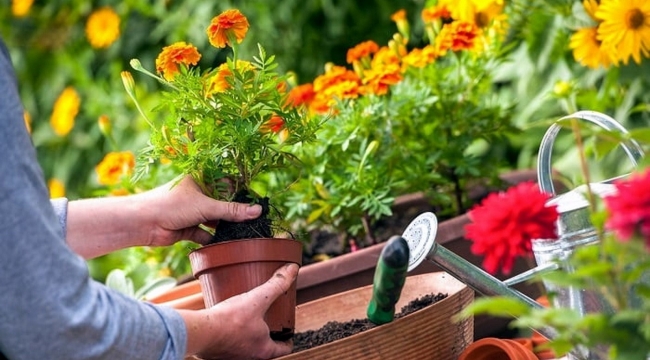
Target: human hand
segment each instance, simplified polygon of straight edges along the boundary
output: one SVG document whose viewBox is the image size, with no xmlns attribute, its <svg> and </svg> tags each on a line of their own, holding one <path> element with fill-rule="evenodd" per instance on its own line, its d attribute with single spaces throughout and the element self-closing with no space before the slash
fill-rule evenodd
<svg viewBox="0 0 650 360">
<path fill-rule="evenodd" d="M 212 236 L 198 225 L 202 224 L 214 228 L 219 220 L 225 220 L 238 222 L 253 219 L 259 217 L 261 213 L 261 206 L 215 200 L 205 195 L 190 176 L 186 176 L 178 183 L 170 183 L 140 195 L 149 202 L 152 209 L 156 209 L 156 216 L 152 221 L 148 246 L 165 246 L 170 245 L 180 240 L 191 240 L 201 244 L 207 244 Z"/>
<path fill-rule="evenodd" d="M 208 309 L 196 311 L 179 310 L 186 322 L 188 334 L 188 354 L 207 359 L 224 359 L 233 360 L 268 359 L 289 354 L 292 348 L 292 342 L 275 342 L 270 337 L 270 330 L 264 320 L 264 316 L 269 307 L 277 298 L 288 290 L 297 277 L 299 267 L 295 264 L 287 264 L 277 270 L 267 282 L 250 291 L 228 299 Z"/>
</svg>

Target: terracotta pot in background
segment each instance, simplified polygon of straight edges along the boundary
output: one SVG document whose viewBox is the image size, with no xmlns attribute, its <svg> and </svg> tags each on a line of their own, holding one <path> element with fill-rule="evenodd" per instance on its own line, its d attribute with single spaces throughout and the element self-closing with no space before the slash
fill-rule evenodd
<svg viewBox="0 0 650 360">
<path fill-rule="evenodd" d="M 297 240 L 275 238 L 265 239 L 261 238 L 229 241 L 214 244 L 201 247 L 190 252 L 189 257 L 194 276 L 199 280 L 205 307 L 210 307 L 233 296 L 249 291 L 270 279 L 276 270 L 287 263 L 295 263 L 300 265 L 302 261 L 302 244 Z M 295 324 L 296 290 L 295 282 L 286 293 L 282 295 L 270 306 L 265 319 L 271 332 L 271 337 L 277 340 L 288 340 L 293 334 Z"/>
<path fill-rule="evenodd" d="M 507 339 L 502 339 L 489 337 L 476 341 L 470 345 L 463 351 L 458 360 L 539 360 L 532 350 L 532 342 L 528 343 Z"/>
</svg>

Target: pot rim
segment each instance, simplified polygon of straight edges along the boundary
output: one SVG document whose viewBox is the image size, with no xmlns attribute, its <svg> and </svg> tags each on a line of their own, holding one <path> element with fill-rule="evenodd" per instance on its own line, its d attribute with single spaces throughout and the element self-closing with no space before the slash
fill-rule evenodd
<svg viewBox="0 0 650 360">
<path fill-rule="evenodd" d="M 212 268 L 250 262 L 276 262 L 295 263 L 302 266 L 302 243 L 297 240 L 285 238 L 252 238 L 227 241 L 203 246 L 193 250 L 188 255 L 194 277 L 197 278 L 205 271 Z"/>
</svg>

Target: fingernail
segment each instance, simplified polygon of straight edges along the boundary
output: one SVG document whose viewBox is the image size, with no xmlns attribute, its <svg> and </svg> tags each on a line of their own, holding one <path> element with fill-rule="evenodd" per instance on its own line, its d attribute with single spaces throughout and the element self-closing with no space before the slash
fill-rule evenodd
<svg viewBox="0 0 650 360">
<path fill-rule="evenodd" d="M 246 211 L 246 215 L 253 217 L 258 217 L 261 213 L 262 209 L 260 205 L 256 204 L 248 207 L 247 207 Z"/>
</svg>

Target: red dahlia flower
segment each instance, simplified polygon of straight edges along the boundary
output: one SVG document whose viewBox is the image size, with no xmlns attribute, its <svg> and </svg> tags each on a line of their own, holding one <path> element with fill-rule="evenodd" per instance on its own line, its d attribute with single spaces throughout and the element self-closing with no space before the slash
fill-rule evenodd
<svg viewBox="0 0 650 360">
<path fill-rule="evenodd" d="M 645 241 L 647 247 L 650 248 L 650 169 L 640 173 L 634 174 L 627 180 L 619 181 L 615 184 L 617 189 L 617 194 L 605 197 L 604 201 L 609 213 L 608 218 L 605 225 L 608 230 L 614 231 L 618 238 L 624 241 L 629 240 L 632 236 L 637 235 L 641 236 Z"/>
<path fill-rule="evenodd" d="M 481 255 L 485 257 L 483 265 L 484 269 L 493 274 L 500 269 L 502 273 L 509 274 L 517 257 L 531 253 L 531 239 L 557 239 L 556 222 L 558 214 L 555 206 L 545 206 L 550 195 L 541 192 L 536 184 L 532 182 L 524 182 L 509 189 L 505 192 L 493 193 L 487 196 L 481 204 L 474 207 L 468 214 L 472 222 L 465 226 L 466 238 L 473 242 L 470 250 L 476 255 Z"/>
</svg>

